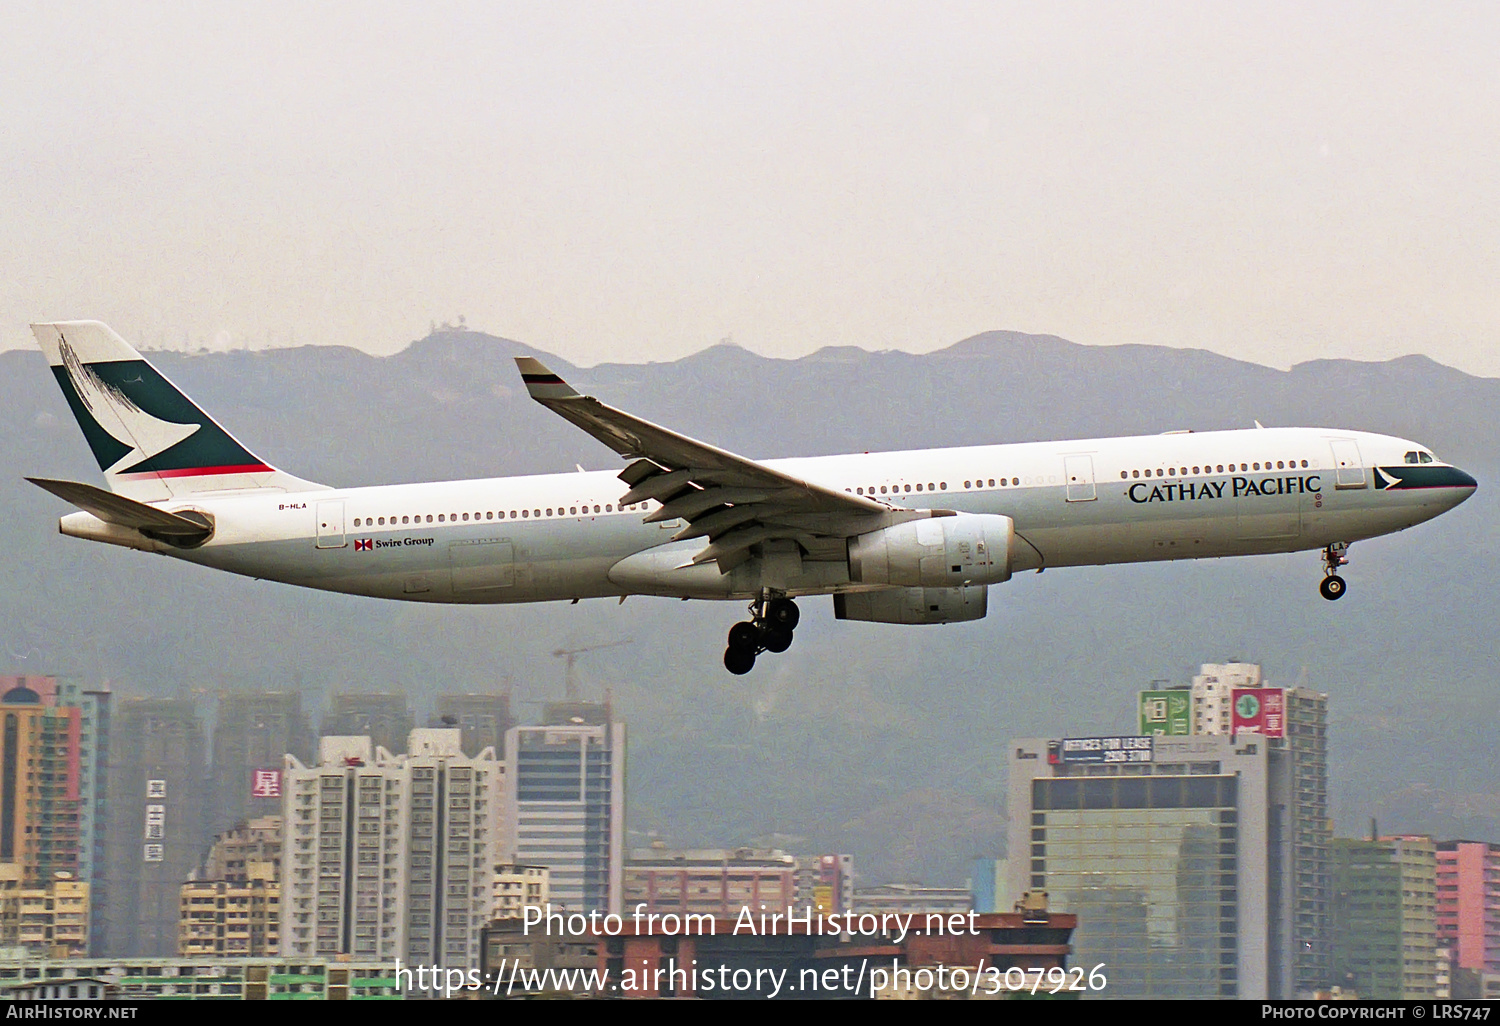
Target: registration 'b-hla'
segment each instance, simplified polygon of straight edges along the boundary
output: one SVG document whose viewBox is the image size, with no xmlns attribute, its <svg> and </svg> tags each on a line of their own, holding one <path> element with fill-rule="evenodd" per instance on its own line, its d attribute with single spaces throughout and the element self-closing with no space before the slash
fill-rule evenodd
<svg viewBox="0 0 1500 1026">
<path fill-rule="evenodd" d="M 1421 524 L 1465 501 L 1476 480 L 1415 442 L 1366 432 L 1317 428 L 1253 429 L 754 461 L 668 430 L 578 393 L 534 358 L 516 360 L 530 396 L 627 459 L 623 473 L 593 472 L 337 489 L 295 478 L 249 452 L 104 323 L 80 321 L 32 325 L 52 371 L 104 473 L 106 486 L 30 478 L 81 510 L 60 519 L 61 533 L 162 554 L 239 574 L 337 592 L 422 602 L 511 603 L 645 595 L 749 601 L 752 618 L 733 626 L 723 662 L 731 672 L 748 672 L 761 652 L 782 652 L 792 643 L 800 596 L 832 595 L 837 618 L 901 624 L 934 624 L 978 619 L 986 614 L 987 590 L 1020 570 L 1322 549 L 1324 597 L 1340 598 L 1349 543 Z"/>
</svg>

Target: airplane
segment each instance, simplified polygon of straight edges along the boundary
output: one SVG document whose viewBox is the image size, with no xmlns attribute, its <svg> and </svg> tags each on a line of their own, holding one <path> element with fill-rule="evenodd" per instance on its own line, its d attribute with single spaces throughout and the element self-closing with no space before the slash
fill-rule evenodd
<svg viewBox="0 0 1500 1026">
<path fill-rule="evenodd" d="M 58 522 L 64 535 L 156 553 L 241 575 L 348 594 L 418 602 L 499 604 L 642 595 L 749 602 L 750 617 L 730 629 L 723 665 L 733 674 L 748 673 L 760 654 L 785 652 L 801 617 L 796 599 L 831 594 L 836 619 L 897 624 L 940 624 L 981 619 L 987 612 L 988 589 L 1020 572 L 1061 567 L 1322 550 L 1324 598 L 1341 598 L 1350 543 L 1414 527 L 1453 508 L 1474 494 L 1476 479 L 1417 442 L 1360 431 L 1320 428 L 1262 428 L 766 460 L 749 459 L 625 413 L 577 391 L 533 357 L 516 359 L 530 397 L 627 460 L 624 470 L 336 489 L 297 478 L 252 454 L 102 322 L 66 320 L 31 327 L 103 473 L 106 485 L 27 478 L 78 509 Z"/>
</svg>

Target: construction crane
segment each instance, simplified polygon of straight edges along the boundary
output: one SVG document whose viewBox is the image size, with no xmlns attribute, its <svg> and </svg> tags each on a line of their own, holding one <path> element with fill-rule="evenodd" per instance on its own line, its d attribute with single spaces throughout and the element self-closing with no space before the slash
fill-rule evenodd
<svg viewBox="0 0 1500 1026">
<path fill-rule="evenodd" d="M 632 643 L 634 639 L 624 639 L 614 642 L 571 649 L 556 649 L 551 654 L 555 657 L 566 658 L 565 681 L 565 699 L 569 702 L 579 702 L 579 697 L 575 671 L 575 661 L 577 656 L 584 653 L 626 645 Z"/>
</svg>

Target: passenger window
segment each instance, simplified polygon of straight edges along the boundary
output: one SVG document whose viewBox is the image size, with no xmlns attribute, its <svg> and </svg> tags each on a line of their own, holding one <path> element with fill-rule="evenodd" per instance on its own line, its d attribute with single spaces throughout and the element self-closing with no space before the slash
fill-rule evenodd
<svg viewBox="0 0 1500 1026">
<path fill-rule="evenodd" d="M 880 494 L 887 494 L 887 486 L 880 486 Z"/>
<path fill-rule="evenodd" d="M 605 504 L 605 512 L 612 512 L 613 510 L 612 504 Z"/>
<path fill-rule="evenodd" d="M 439 513 L 438 518 L 439 523 L 445 522 L 445 515 Z"/>
<path fill-rule="evenodd" d="M 934 486 L 930 481 L 927 486 L 927 490 L 930 492 L 934 490 Z"/>
<path fill-rule="evenodd" d="M 967 489 L 971 487 L 971 483 L 968 479 L 964 483 L 964 487 Z"/>
<path fill-rule="evenodd" d="M 858 487 L 855 492 L 859 495 L 863 495 L 864 491 L 863 487 Z"/>
<path fill-rule="evenodd" d="M 404 515 L 401 519 L 401 523 L 405 524 L 409 523 L 409 517 Z"/>
<path fill-rule="evenodd" d="M 1222 465 L 1217 465 L 1217 472 L 1221 473 L 1224 472 L 1224 466 Z"/>
<path fill-rule="evenodd" d="M 1256 462 L 1252 464 L 1253 470 L 1258 471 L 1260 470 L 1260 462 Z"/>
<path fill-rule="evenodd" d="M 522 510 L 520 515 L 524 518 L 529 518 L 529 510 Z"/>
<path fill-rule="evenodd" d="M 464 521 L 468 521 L 469 519 L 469 515 L 467 512 L 462 515 L 462 520 Z"/>
<path fill-rule="evenodd" d="M 923 491 L 923 486 L 920 482 L 916 486 L 916 491 L 920 492 Z"/>
<path fill-rule="evenodd" d="M 946 482 L 939 482 L 940 490 L 946 490 Z"/>
<path fill-rule="evenodd" d="M 383 526 L 385 522 L 385 517 L 379 517 L 378 520 L 378 524 Z"/>
<path fill-rule="evenodd" d="M 570 515 L 577 515 L 577 507 L 570 507 Z"/>
<path fill-rule="evenodd" d="M 553 515 L 553 509 L 548 507 L 545 511 L 547 516 L 550 517 Z"/>
<path fill-rule="evenodd" d="M 990 478 L 988 483 L 990 487 L 994 487 L 995 485 L 995 480 Z"/>
</svg>

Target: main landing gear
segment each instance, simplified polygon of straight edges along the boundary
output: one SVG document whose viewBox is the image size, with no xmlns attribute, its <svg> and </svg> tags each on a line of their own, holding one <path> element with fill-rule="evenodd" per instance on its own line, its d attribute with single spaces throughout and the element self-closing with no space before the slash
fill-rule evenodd
<svg viewBox="0 0 1500 1026">
<path fill-rule="evenodd" d="M 1326 575 L 1320 585 L 1320 592 L 1324 598 L 1331 601 L 1341 598 L 1346 590 L 1346 583 L 1336 572 L 1338 568 L 1348 564 L 1347 552 L 1349 547 L 1347 543 L 1338 542 L 1329 545 L 1322 552 Z"/>
<path fill-rule="evenodd" d="M 737 675 L 746 674 L 753 668 L 757 655 L 764 651 L 779 653 L 786 651 L 792 643 L 794 631 L 800 619 L 800 613 L 794 601 L 783 596 L 773 597 L 768 593 L 750 606 L 751 620 L 734 624 L 729 632 L 724 664 L 728 671 Z"/>
</svg>

